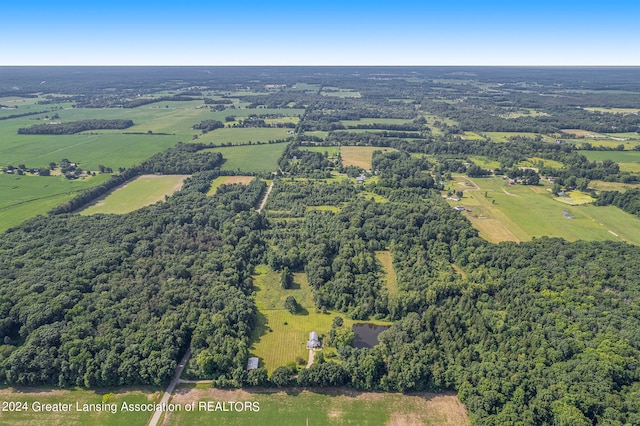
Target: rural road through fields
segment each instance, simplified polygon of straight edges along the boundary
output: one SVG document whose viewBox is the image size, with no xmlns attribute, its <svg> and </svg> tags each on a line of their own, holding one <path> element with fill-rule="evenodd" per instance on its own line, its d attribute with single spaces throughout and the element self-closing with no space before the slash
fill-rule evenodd
<svg viewBox="0 0 640 426">
<path fill-rule="evenodd" d="M 269 195 L 273 187 L 273 182 L 271 182 L 270 186 L 269 186 L 263 199 L 261 203 L 259 209 L 258 207 L 257 211 L 259 214 L 263 209 L 265 206 Z"/>
<path fill-rule="evenodd" d="M 181 360 L 176 369 L 176 372 L 174 377 L 167 388 L 159 404 L 161 406 L 168 403 L 171 396 L 177 384 L 180 380 L 180 377 L 191 354 L 191 349 L 189 348 Z M 156 410 L 156 411 L 150 421 L 148 426 L 156 426 L 161 417 L 163 413 L 162 410 Z"/>
</svg>

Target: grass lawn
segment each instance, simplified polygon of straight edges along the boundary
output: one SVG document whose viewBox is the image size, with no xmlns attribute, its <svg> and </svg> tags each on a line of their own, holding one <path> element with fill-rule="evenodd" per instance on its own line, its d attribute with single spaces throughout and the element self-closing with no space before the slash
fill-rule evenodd
<svg viewBox="0 0 640 426">
<path fill-rule="evenodd" d="M 125 214 L 164 199 L 165 195 L 170 195 L 179 190 L 182 186 L 184 180 L 189 175 L 143 175 L 117 188 L 105 197 L 98 200 L 93 204 L 82 211 L 81 215 L 89 215 L 98 213 Z"/>
<path fill-rule="evenodd" d="M 259 411 L 225 412 L 215 412 L 200 410 L 168 414 L 164 424 L 179 425 L 209 425 L 213 424 L 236 425 L 280 425 L 284 426 L 325 425 L 389 425 L 460 426 L 470 424 L 465 408 L 453 393 L 436 394 L 430 393 L 398 394 L 394 393 L 362 392 L 344 388 L 330 389 L 242 389 L 238 390 L 204 389 L 181 384 L 171 402 L 186 405 L 196 400 L 196 407 L 200 401 L 230 401 L 253 402 L 259 404 Z"/>
<path fill-rule="evenodd" d="M 17 225 L 30 218 L 44 214 L 61 204 L 70 200 L 79 192 L 85 189 L 102 183 L 109 179 L 111 175 L 101 174 L 83 179 L 69 180 L 61 176 L 20 176 L 4 174 L 0 174 L 0 232 Z"/>
<path fill-rule="evenodd" d="M 449 201 L 450 205 L 463 205 L 472 212 L 462 212 L 480 232 L 481 237 L 493 242 L 508 241 L 527 241 L 534 237 L 548 236 L 559 237 L 572 241 L 581 239 L 586 240 L 621 240 L 640 245 L 640 219 L 615 207 L 571 206 L 554 200 L 548 187 L 538 186 L 506 185 L 502 178 L 487 178 L 471 180 L 461 176 L 454 178 L 452 189 L 464 191 L 464 197 L 458 202 Z"/>
<path fill-rule="evenodd" d="M 394 267 L 393 266 L 393 261 L 391 253 L 387 250 L 388 251 L 376 251 L 375 254 L 376 258 L 381 264 L 384 271 L 384 275 L 383 279 L 385 282 L 390 294 L 397 293 L 397 279 Z"/>
<path fill-rule="evenodd" d="M 148 423 L 152 414 L 147 411 L 121 411 L 122 403 L 132 404 L 141 404 L 159 402 L 163 391 L 154 388 L 99 390 L 67 390 L 36 388 L 0 388 L 0 401 L 22 402 L 27 404 L 28 410 L 24 411 L 0 411 L 0 425 L 31 425 L 35 426 L 44 425 L 99 425 L 103 426 L 136 425 L 142 426 Z M 35 412 L 33 403 L 50 404 L 71 404 L 70 411 L 66 412 Z M 84 404 L 115 404 L 116 414 L 111 412 L 111 405 L 107 410 L 99 412 L 98 411 L 86 412 L 76 410 L 76 402 L 81 409 Z"/>
<path fill-rule="evenodd" d="M 316 311 L 311 290 L 304 273 L 294 273 L 294 285 L 292 289 L 285 290 L 280 287 L 280 273 L 272 270 L 267 265 L 260 265 L 256 268 L 254 277 L 255 301 L 259 312 L 256 325 L 254 329 L 251 341 L 250 354 L 260 359 L 260 365 L 271 371 L 294 360 L 298 357 L 308 361 L 309 350 L 305 347 L 310 331 L 317 331 L 321 337 L 330 331 L 334 316 L 343 316 L 346 328 L 351 326 L 356 322 L 345 317 L 343 313 L 328 312 L 323 314 Z M 284 309 L 284 300 L 291 294 L 302 308 L 300 312 L 295 315 Z M 366 321 L 377 324 L 390 325 L 386 321 Z"/>
<path fill-rule="evenodd" d="M 277 162 L 287 145 L 286 143 L 274 144 L 252 145 L 225 147 L 209 149 L 205 151 L 220 152 L 226 160 L 220 169 L 224 170 L 238 170 L 248 172 L 252 172 L 275 171 L 279 167 Z"/>
<path fill-rule="evenodd" d="M 340 151 L 343 165 L 346 166 L 352 165 L 367 170 L 371 169 L 372 156 L 373 152 L 377 150 L 385 152 L 386 151 L 395 151 L 394 148 L 364 146 L 363 146 L 341 146 Z"/>
</svg>

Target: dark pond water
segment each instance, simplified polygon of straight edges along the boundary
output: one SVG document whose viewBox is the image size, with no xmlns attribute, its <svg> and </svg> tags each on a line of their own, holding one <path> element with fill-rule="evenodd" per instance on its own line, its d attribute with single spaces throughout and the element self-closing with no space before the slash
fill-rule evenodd
<svg viewBox="0 0 640 426">
<path fill-rule="evenodd" d="M 381 326 L 368 323 L 353 324 L 353 329 L 355 336 L 353 346 L 357 348 L 371 348 L 379 343 L 378 340 L 378 335 L 383 331 L 389 328 L 389 326 Z"/>
</svg>

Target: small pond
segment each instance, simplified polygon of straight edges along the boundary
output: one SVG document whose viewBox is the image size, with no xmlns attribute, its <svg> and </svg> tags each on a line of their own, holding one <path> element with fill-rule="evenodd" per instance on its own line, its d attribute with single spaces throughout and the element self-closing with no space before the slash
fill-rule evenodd
<svg viewBox="0 0 640 426">
<path fill-rule="evenodd" d="M 383 331 L 389 328 L 389 326 L 384 326 L 376 325 L 368 323 L 359 323 L 353 325 L 353 329 L 355 336 L 353 346 L 357 348 L 371 348 L 378 344 L 378 335 Z"/>
</svg>

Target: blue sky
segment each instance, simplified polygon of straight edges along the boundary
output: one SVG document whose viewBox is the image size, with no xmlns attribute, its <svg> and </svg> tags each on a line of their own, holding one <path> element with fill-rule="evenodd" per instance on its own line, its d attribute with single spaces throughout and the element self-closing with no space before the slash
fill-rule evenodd
<svg viewBox="0 0 640 426">
<path fill-rule="evenodd" d="M 421 1 L 405 0 L 383 1 L 247 1 L 192 0 L 169 2 L 141 0 L 31 1 L 0 0 L 0 65 L 640 65 L 640 0 L 581 1 L 567 0 L 546 1 Z"/>
</svg>

